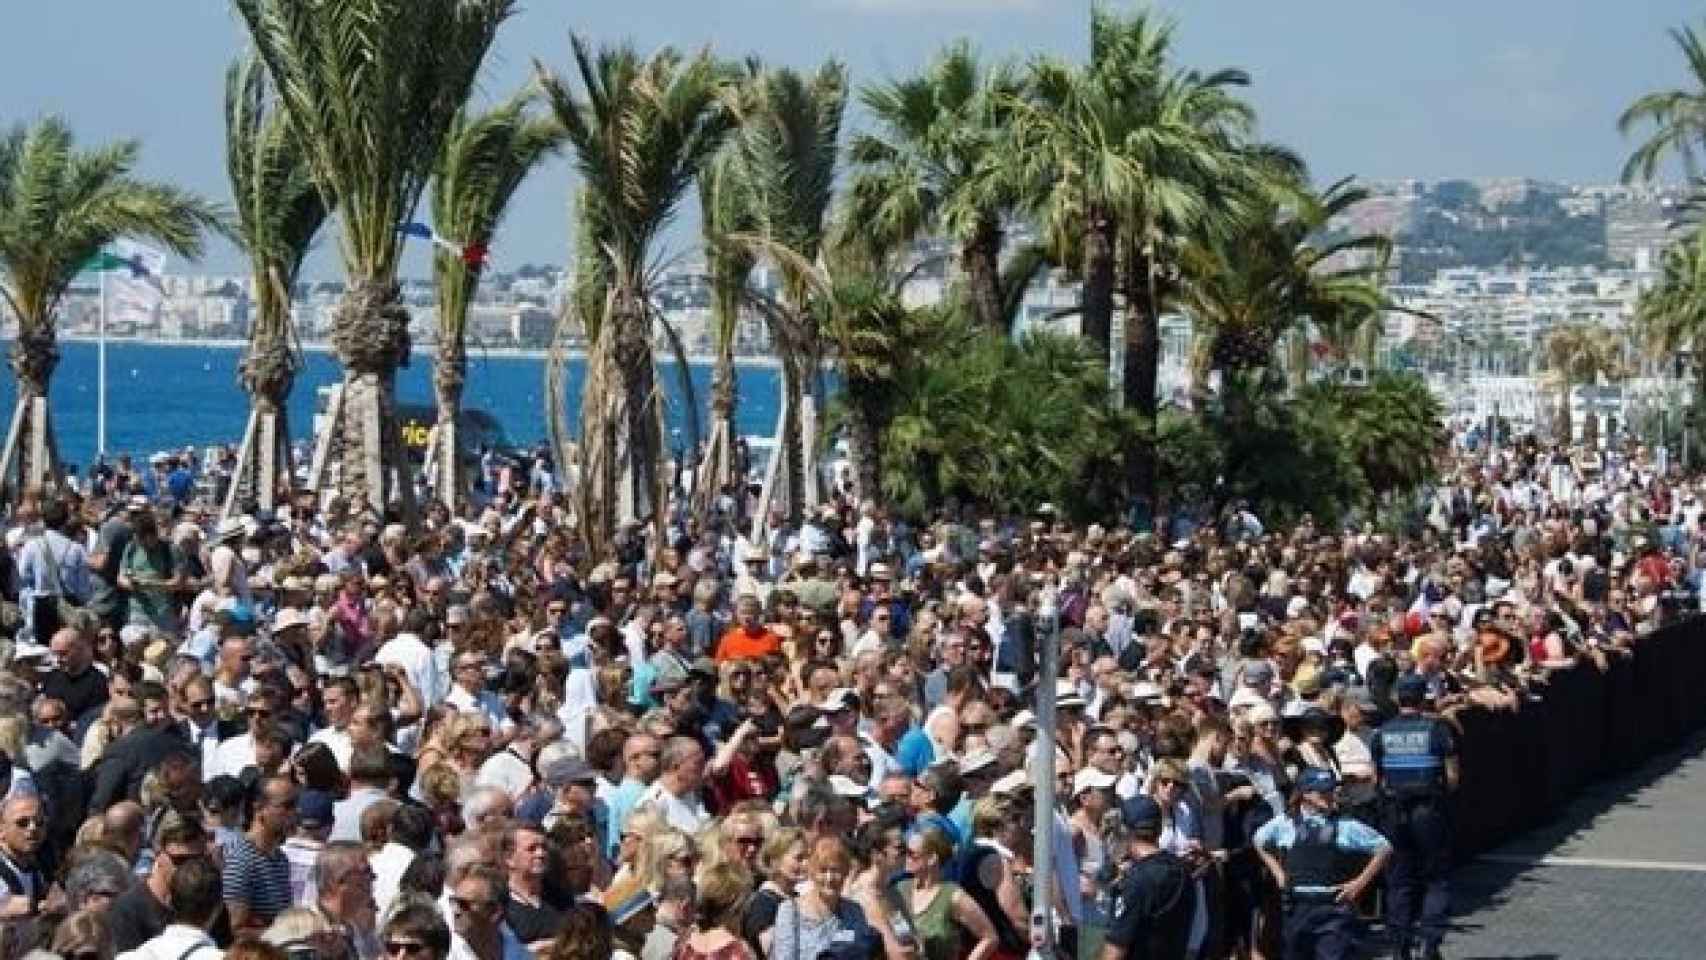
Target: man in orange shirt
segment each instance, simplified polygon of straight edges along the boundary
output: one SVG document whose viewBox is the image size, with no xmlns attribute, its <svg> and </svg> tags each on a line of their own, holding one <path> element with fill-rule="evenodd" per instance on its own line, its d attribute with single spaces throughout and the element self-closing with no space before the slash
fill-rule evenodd
<svg viewBox="0 0 1706 960">
<path fill-rule="evenodd" d="M 758 659 L 781 651 L 781 639 L 762 624 L 762 609 L 756 597 L 744 595 L 738 598 L 736 605 L 736 623 L 721 638 L 715 650 L 714 658 L 719 663 L 735 660 L 745 660 Z"/>
</svg>

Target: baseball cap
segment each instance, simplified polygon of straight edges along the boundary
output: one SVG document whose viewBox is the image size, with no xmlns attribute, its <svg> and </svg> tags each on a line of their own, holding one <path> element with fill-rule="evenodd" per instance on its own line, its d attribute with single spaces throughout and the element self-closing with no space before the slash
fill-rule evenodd
<svg viewBox="0 0 1706 960">
<path fill-rule="evenodd" d="M 549 787 L 556 788 L 577 783 L 592 784 L 597 782 L 597 774 L 585 761 L 577 757 L 565 757 L 551 763 L 544 772 L 544 780 Z"/>
<path fill-rule="evenodd" d="M 1297 783 L 1297 789 L 1301 792 L 1329 793 L 1335 790 L 1338 784 L 1335 776 L 1331 770 L 1324 768 L 1312 767 L 1304 770 L 1299 776 Z"/>
<path fill-rule="evenodd" d="M 1087 767 L 1078 772 L 1074 779 L 1073 792 L 1075 796 L 1087 790 L 1100 789 L 1112 789 L 1119 779 L 1113 774 L 1107 773 L 1094 767 Z"/>
<path fill-rule="evenodd" d="M 859 704 L 859 697 L 854 689 L 842 687 L 831 690 L 823 702 L 817 705 L 820 710 L 827 714 L 831 714 L 857 708 Z"/>
<path fill-rule="evenodd" d="M 978 773 L 994 765 L 997 761 L 997 756 L 990 750 L 980 750 L 968 754 L 960 758 L 958 762 L 959 771 L 963 776 Z"/>
<path fill-rule="evenodd" d="M 1127 830 L 1160 830 L 1163 823 L 1163 813 L 1157 802 L 1147 795 L 1139 794 L 1125 800 L 1121 805 L 1120 812 L 1123 825 Z"/>
<path fill-rule="evenodd" d="M 833 775 L 828 778 L 828 783 L 832 792 L 837 796 L 846 798 L 864 800 L 870 795 L 867 788 L 859 784 L 850 777 L 843 775 Z"/>
<path fill-rule="evenodd" d="M 1394 689 L 1395 696 L 1401 698 L 1415 698 L 1422 699 L 1427 697 L 1428 693 L 1427 681 L 1420 675 L 1413 673 L 1406 673 L 1397 680 Z"/>
<path fill-rule="evenodd" d="M 990 789 L 991 793 L 997 795 L 1007 795 L 1016 794 L 1031 788 L 1032 784 L 1025 769 L 1015 769 L 995 782 Z"/>
<path fill-rule="evenodd" d="M 310 826 L 328 826 L 332 824 L 334 802 L 329 792 L 313 789 L 302 790 L 298 797 L 296 812 L 299 820 L 302 824 Z"/>
</svg>

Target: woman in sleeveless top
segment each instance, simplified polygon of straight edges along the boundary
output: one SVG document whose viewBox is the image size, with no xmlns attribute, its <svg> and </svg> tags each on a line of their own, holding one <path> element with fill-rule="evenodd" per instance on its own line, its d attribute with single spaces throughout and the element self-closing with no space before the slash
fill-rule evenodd
<svg viewBox="0 0 1706 960">
<path fill-rule="evenodd" d="M 746 898 L 752 887 L 752 877 L 745 868 L 730 862 L 707 868 L 699 880 L 695 908 L 695 921 L 691 929 L 677 941 L 671 960 L 754 960 L 755 954 L 738 933 Z"/>
<path fill-rule="evenodd" d="M 907 839 L 906 862 L 913 876 L 897 884 L 896 889 L 911 918 L 911 926 L 927 960 L 983 960 L 998 946 L 994 928 L 982 910 L 957 884 L 942 880 L 943 869 L 953 854 L 953 845 L 938 827 L 928 826 L 914 831 Z"/>
</svg>

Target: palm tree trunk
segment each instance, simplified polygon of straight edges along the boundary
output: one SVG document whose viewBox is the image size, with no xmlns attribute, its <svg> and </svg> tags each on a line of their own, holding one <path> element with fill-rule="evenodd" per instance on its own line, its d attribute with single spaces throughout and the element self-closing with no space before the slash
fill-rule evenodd
<svg viewBox="0 0 1706 960">
<path fill-rule="evenodd" d="M 786 407 L 781 432 L 772 455 L 780 458 L 778 476 L 783 489 L 779 502 L 785 506 L 786 517 L 796 521 L 802 514 L 805 504 L 805 476 L 801 409 L 807 389 L 807 361 L 792 349 L 784 355 L 782 364 L 783 388 L 786 398 Z"/>
<path fill-rule="evenodd" d="M 343 414 L 340 422 L 332 425 L 340 470 L 336 487 L 355 513 L 364 506 L 380 517 L 395 505 L 400 520 L 412 528 L 417 519 L 411 470 L 401 441 L 395 407 L 395 370 L 409 360 L 409 314 L 401 304 L 398 284 L 366 278 L 354 279 L 334 317 L 333 345 L 345 369 Z"/>
<path fill-rule="evenodd" d="M 1157 389 L 1161 349 L 1159 329 L 1159 306 L 1153 260 L 1134 244 L 1126 255 L 1126 299 L 1128 315 L 1125 334 L 1127 343 L 1124 360 L 1125 405 L 1144 419 L 1133 466 L 1133 498 L 1153 505 L 1156 491 L 1155 455 L 1156 451 L 1156 420 L 1158 413 Z"/>
<path fill-rule="evenodd" d="M 226 517 L 243 513 L 251 503 L 264 510 L 288 500 L 292 480 L 287 415 L 288 400 L 297 367 L 286 338 L 289 305 L 284 306 L 282 316 L 277 314 L 278 306 L 264 305 L 263 311 L 272 315 L 259 317 L 249 352 L 239 364 L 239 379 L 250 398 L 251 410 L 250 425 L 233 474 L 224 509 Z"/>
<path fill-rule="evenodd" d="M 433 376 L 436 412 L 436 427 L 431 469 L 435 495 L 454 515 L 459 515 L 466 492 L 461 439 L 458 427 L 463 393 L 466 381 L 467 357 L 462 344 L 440 342 Z"/>
<path fill-rule="evenodd" d="M 52 375 L 60 359 L 55 332 L 48 323 L 22 323 L 10 357 L 16 384 L 16 403 L 13 426 L 7 438 L 5 451 L 0 451 L 0 489 L 13 503 L 23 493 L 57 483 L 57 454 L 46 400 Z"/>
<path fill-rule="evenodd" d="M 1097 354 L 1105 365 L 1110 355 L 1113 301 L 1115 278 L 1115 222 L 1111 214 L 1099 206 L 1093 205 L 1088 212 L 1083 248 L 1081 303 L 1081 333 L 1096 346 Z"/>
<path fill-rule="evenodd" d="M 635 290 L 624 288 L 615 291 L 611 310 L 593 347 L 583 399 L 583 482 L 587 537 L 593 544 L 605 544 L 618 524 L 641 521 L 656 511 L 659 449 L 661 444 L 650 333 L 650 316 Z"/>
<path fill-rule="evenodd" d="M 723 487 L 735 481 L 734 445 L 736 436 L 734 418 L 737 400 L 732 337 L 721 337 L 718 346 L 711 387 L 710 412 L 711 416 L 710 433 L 696 486 L 694 508 L 703 523 L 707 519 L 711 506 L 717 499 Z M 734 498 L 738 514 L 746 498 L 737 494 Z"/>
<path fill-rule="evenodd" d="M 961 249 L 962 270 L 965 274 L 974 317 L 982 327 L 1004 337 L 1009 333 L 1002 311 L 1002 301 L 1000 287 L 1000 257 L 1002 234 L 999 218 L 987 216 L 980 219 Z"/>
<path fill-rule="evenodd" d="M 847 387 L 848 437 L 856 487 L 855 495 L 861 501 L 879 499 L 882 467 L 881 442 L 881 414 L 878 408 L 883 398 L 872 386 L 848 382 Z"/>
</svg>

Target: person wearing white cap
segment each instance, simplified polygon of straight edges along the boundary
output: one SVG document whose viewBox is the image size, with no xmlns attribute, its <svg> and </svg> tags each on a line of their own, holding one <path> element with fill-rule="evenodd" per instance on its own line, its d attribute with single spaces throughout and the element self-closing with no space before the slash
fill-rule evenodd
<svg viewBox="0 0 1706 960">
<path fill-rule="evenodd" d="M 1117 801 L 1114 790 L 1119 778 L 1092 765 L 1079 771 L 1073 780 L 1071 825 L 1076 839 L 1082 845 L 1083 854 L 1079 862 L 1079 878 L 1085 892 L 1092 894 L 1088 909 L 1093 909 L 1097 898 L 1093 894 L 1108 859 L 1109 853 L 1103 833 L 1104 818 Z"/>
</svg>

